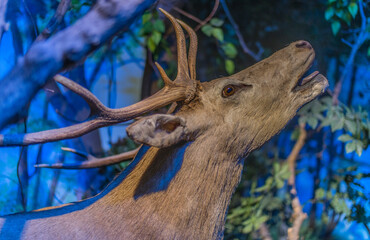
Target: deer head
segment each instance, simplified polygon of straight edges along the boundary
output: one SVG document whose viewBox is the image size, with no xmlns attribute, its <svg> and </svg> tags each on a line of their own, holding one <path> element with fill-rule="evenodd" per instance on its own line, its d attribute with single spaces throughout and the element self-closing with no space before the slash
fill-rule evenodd
<svg viewBox="0 0 370 240">
<path fill-rule="evenodd" d="M 171 146 L 180 142 L 192 140 L 204 136 L 217 139 L 220 135 L 230 137 L 227 141 L 229 146 L 237 146 L 241 152 L 251 151 L 260 146 L 281 130 L 290 119 L 294 117 L 299 108 L 312 100 L 325 90 L 328 85 L 327 80 L 316 71 L 305 78 L 301 79 L 311 66 L 315 57 L 315 53 L 311 45 L 305 41 L 298 41 L 293 43 L 269 57 L 246 69 L 233 75 L 202 83 L 195 81 L 197 87 L 192 100 L 181 105 L 174 116 L 170 115 L 155 115 L 144 118 L 127 128 L 127 132 L 130 137 L 141 143 L 160 148 Z M 186 62 L 184 57 L 179 59 L 180 65 L 186 66 Z M 163 79 L 169 81 L 165 73 L 161 71 Z M 191 80 L 185 71 L 183 79 Z M 179 33 L 179 42 L 184 41 Z M 193 33 L 192 35 L 191 41 L 195 41 Z M 175 25 L 176 21 L 172 20 Z"/>
</svg>

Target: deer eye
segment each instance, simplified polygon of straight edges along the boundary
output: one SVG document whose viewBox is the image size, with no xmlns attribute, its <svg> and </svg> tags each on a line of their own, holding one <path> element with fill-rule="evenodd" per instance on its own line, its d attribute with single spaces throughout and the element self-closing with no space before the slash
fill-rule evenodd
<svg viewBox="0 0 370 240">
<path fill-rule="evenodd" d="M 233 95 L 236 91 L 236 87 L 232 85 L 228 85 L 224 87 L 222 91 L 222 96 L 224 97 L 228 97 Z"/>
</svg>

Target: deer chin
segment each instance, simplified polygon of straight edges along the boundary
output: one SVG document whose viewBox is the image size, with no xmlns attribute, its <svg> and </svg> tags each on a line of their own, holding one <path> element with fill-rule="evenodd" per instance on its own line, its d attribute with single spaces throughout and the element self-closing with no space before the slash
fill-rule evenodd
<svg viewBox="0 0 370 240">
<path fill-rule="evenodd" d="M 319 95 L 325 92 L 326 88 L 329 86 L 328 81 L 324 76 L 317 71 L 314 71 L 314 72 L 307 76 L 308 77 L 303 78 L 300 85 L 297 82 L 297 85 L 291 91 L 299 95 L 299 98 L 303 99 L 305 103 L 310 101 L 312 100 Z"/>
</svg>

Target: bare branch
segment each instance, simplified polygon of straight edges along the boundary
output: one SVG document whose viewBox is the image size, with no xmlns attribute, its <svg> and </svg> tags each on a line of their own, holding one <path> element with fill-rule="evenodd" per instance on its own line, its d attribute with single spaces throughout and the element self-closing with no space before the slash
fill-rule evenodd
<svg viewBox="0 0 370 240">
<path fill-rule="evenodd" d="M 202 20 L 187 12 L 175 6 L 173 9 L 174 10 L 194 21 L 199 23 L 200 25 L 203 21 Z"/>
<path fill-rule="evenodd" d="M 102 0 L 98 0 L 94 6 L 85 16 L 80 19 L 73 25 L 57 33 L 45 41 L 38 41 L 34 42 L 25 56 L 19 59 L 17 63 L 14 67 L 0 82 L 0 94 L 1 98 L 0 112 L 2 113 L 0 117 L 0 129 L 4 128 L 16 115 L 34 96 L 37 92 L 47 81 L 58 73 L 81 62 L 93 51 L 102 45 L 119 32 L 128 28 L 133 21 L 155 2 L 155 0 L 133 0 L 129 1 L 113 0 L 108 1 Z"/>
<path fill-rule="evenodd" d="M 5 20 L 7 6 L 8 0 L 0 0 L 0 41 L 1 41 L 3 33 L 8 30 L 9 25 L 8 24 Z"/>
<path fill-rule="evenodd" d="M 36 38 L 36 42 L 37 41 L 43 40 L 49 38 L 51 34 L 55 31 L 58 26 L 62 21 L 70 5 L 71 0 L 61 0 L 58 6 L 54 15 L 48 23 L 47 25 L 40 35 Z"/>
<path fill-rule="evenodd" d="M 288 229 L 288 240 L 299 240 L 299 231 L 303 222 L 307 218 L 307 214 L 302 212 L 302 207 L 298 198 L 296 189 L 295 176 L 295 172 L 296 162 L 299 152 L 303 148 L 305 141 L 307 137 L 307 133 L 305 129 L 305 125 L 300 125 L 300 135 L 291 152 L 287 159 L 287 161 L 291 174 L 288 180 L 288 184 L 291 188 L 290 193 L 294 196 L 292 201 L 293 215 L 292 217 L 293 221 L 293 226 Z"/>
<path fill-rule="evenodd" d="M 361 30 L 357 36 L 356 35 L 355 41 L 352 45 L 352 47 L 351 51 L 338 82 L 335 86 L 333 94 L 333 104 L 337 106 L 338 102 L 339 95 L 341 91 L 344 80 L 348 77 L 353 68 L 353 64 L 358 51 L 365 41 L 369 39 L 369 34 L 367 30 L 367 23 L 366 18 L 363 7 L 363 3 L 362 0 L 358 1 L 359 10 L 361 18 Z"/>
<path fill-rule="evenodd" d="M 200 28 L 211 20 L 215 14 L 219 6 L 219 0 L 215 0 L 215 3 L 211 12 L 204 20 L 202 20 L 187 12 L 177 7 L 173 7 L 174 10 L 194 21 L 199 23 L 194 29 L 194 31 L 198 31 Z"/>
<path fill-rule="evenodd" d="M 239 29 L 239 27 L 233 18 L 231 14 L 225 1 L 226 0 L 220 0 L 222 6 L 224 10 L 226 15 L 233 27 L 238 38 L 240 44 L 244 52 L 252 57 L 255 61 L 259 61 L 263 52 L 263 51 L 260 45 L 259 47 L 259 51 L 260 52 L 256 53 L 249 49 L 245 42 L 245 41 Z"/>
<path fill-rule="evenodd" d="M 130 151 L 115 155 L 107 157 L 101 158 L 97 158 L 91 155 L 86 155 L 74 149 L 66 148 L 61 148 L 65 151 L 71 152 L 83 157 L 85 157 L 87 160 L 80 163 L 75 163 L 69 164 L 65 163 L 43 164 L 39 164 L 34 166 L 40 168 L 66 169 L 81 169 L 94 168 L 103 167 L 120 163 L 126 161 L 131 161 L 136 155 L 140 147 L 131 151 Z"/>
<path fill-rule="evenodd" d="M 207 17 L 206 19 L 205 19 L 198 25 L 194 28 L 194 31 L 197 31 L 199 29 L 208 22 L 212 19 L 216 12 L 219 6 L 219 0 L 215 0 L 215 3 L 213 8 L 211 12 Z"/>
</svg>

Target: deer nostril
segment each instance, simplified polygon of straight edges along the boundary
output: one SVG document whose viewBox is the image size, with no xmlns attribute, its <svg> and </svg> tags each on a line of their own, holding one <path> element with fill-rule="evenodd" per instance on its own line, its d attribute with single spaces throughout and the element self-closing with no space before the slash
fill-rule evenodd
<svg viewBox="0 0 370 240">
<path fill-rule="evenodd" d="M 310 43 L 306 41 L 302 41 L 304 40 L 298 42 L 294 45 L 298 48 L 303 48 L 312 49 L 312 47 Z"/>
</svg>

